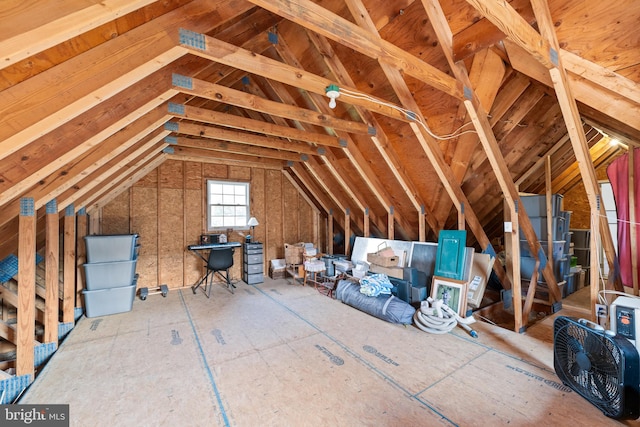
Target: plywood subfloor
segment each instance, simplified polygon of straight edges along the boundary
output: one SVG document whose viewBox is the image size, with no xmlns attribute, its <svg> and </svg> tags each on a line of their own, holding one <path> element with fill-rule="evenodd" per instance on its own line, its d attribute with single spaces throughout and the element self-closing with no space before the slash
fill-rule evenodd
<svg viewBox="0 0 640 427">
<path fill-rule="evenodd" d="M 132 312 L 98 318 L 82 318 L 22 399 L 21 403 L 70 404 L 71 426 L 438 426 L 618 425 L 560 382 L 552 368 L 551 337 L 538 339 L 483 323 L 475 324 L 480 336 L 474 340 L 460 328 L 446 335 L 430 335 L 414 327 L 387 323 L 318 293 L 314 288 L 266 279 L 266 283 L 250 286 L 240 282 L 234 295 L 222 286 L 214 286 L 210 300 L 201 292 L 194 296 L 190 290 L 172 290 L 166 298 L 154 294 L 145 301 L 135 300 Z"/>
</svg>

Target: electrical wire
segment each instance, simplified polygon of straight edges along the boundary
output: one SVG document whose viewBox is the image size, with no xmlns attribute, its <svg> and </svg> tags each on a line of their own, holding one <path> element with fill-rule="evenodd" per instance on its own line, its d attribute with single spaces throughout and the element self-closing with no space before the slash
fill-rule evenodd
<svg viewBox="0 0 640 427">
<path fill-rule="evenodd" d="M 420 125 L 429 135 L 438 140 L 447 140 L 455 138 L 468 133 L 478 133 L 474 130 L 460 131 L 465 127 L 473 123 L 469 122 L 464 124 L 450 134 L 440 135 L 435 134 L 417 113 L 391 103 L 385 102 L 368 95 L 352 91 L 344 88 L 340 88 L 340 93 L 353 98 L 367 100 L 393 109 L 402 113 L 406 116 Z"/>
</svg>

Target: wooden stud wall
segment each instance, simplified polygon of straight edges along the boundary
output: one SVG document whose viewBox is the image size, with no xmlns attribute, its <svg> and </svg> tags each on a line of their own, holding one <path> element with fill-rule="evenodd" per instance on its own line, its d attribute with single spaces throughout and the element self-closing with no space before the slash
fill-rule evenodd
<svg viewBox="0 0 640 427">
<path fill-rule="evenodd" d="M 164 283 L 171 288 L 190 287 L 202 274 L 203 262 L 185 248 L 189 245 L 198 243 L 200 234 L 206 233 L 206 179 L 215 179 L 250 182 L 251 215 L 256 217 L 261 225 L 256 227 L 254 239 L 264 243 L 264 273 L 268 274 L 269 260 L 284 257 L 284 243 L 313 242 L 322 250 L 327 244 L 317 236 L 324 236 L 326 232 L 323 228 L 324 221 L 318 221 L 314 209 L 280 170 L 176 160 L 168 160 L 104 207 L 101 213 L 101 228 L 104 234 L 139 233 L 140 248 L 137 266 L 138 287 L 154 287 Z M 242 259 L 241 251 L 237 249 L 231 275 L 235 279 L 241 279 Z M 243 242 L 248 230 L 234 230 L 228 236 L 229 240 Z"/>
</svg>

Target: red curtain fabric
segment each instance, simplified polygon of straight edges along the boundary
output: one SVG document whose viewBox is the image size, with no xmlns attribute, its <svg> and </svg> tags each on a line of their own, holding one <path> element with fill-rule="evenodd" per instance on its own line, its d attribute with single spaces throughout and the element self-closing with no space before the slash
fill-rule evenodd
<svg viewBox="0 0 640 427">
<path fill-rule="evenodd" d="M 625 154 L 614 161 L 607 167 L 607 174 L 611 183 L 616 205 L 617 216 L 618 220 L 618 257 L 621 281 L 626 286 L 633 287 L 631 245 L 634 243 L 636 248 L 640 248 L 640 227 L 637 229 L 636 242 L 631 242 L 629 217 L 630 217 L 629 209 L 630 205 L 629 194 L 629 154 Z M 638 182 L 640 179 L 640 148 L 633 149 L 634 157 L 635 202 L 633 208 L 635 209 L 636 221 L 640 218 L 640 194 L 637 189 L 640 188 Z M 640 258 L 635 260 L 640 267 Z"/>
</svg>

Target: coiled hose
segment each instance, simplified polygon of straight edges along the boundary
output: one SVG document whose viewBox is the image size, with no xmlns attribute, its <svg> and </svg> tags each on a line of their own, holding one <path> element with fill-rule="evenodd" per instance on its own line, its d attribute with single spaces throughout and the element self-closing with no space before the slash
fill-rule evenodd
<svg viewBox="0 0 640 427">
<path fill-rule="evenodd" d="M 477 338 L 477 333 L 468 326 L 476 321 L 473 317 L 463 318 L 441 300 L 435 300 L 430 297 L 425 301 L 421 301 L 421 308 L 414 313 L 414 322 L 418 328 L 426 332 L 436 334 L 444 334 L 450 332 L 457 325 L 459 325 L 469 332 L 472 337 Z"/>
</svg>

